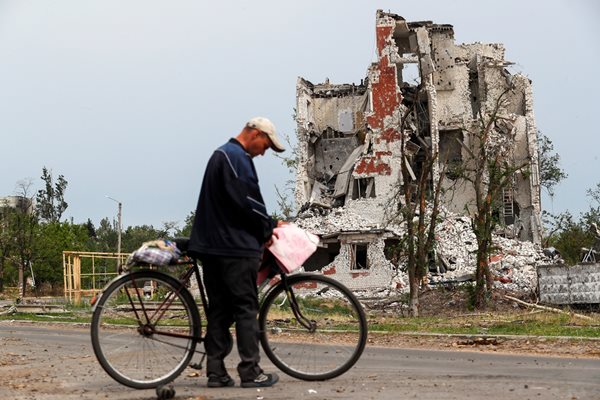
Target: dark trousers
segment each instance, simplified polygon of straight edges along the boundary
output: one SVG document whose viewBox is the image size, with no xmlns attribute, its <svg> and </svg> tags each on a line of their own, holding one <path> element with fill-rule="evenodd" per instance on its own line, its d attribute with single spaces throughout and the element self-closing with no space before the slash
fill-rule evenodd
<svg viewBox="0 0 600 400">
<path fill-rule="evenodd" d="M 258 300 L 256 281 L 259 264 L 259 258 L 242 258 L 211 256 L 202 256 L 201 260 L 203 265 L 203 276 L 209 303 L 207 314 L 208 325 L 205 340 L 205 348 L 207 355 L 207 375 L 223 376 L 227 374 L 224 362 L 225 357 L 230 353 L 233 346 L 233 340 L 230 332 L 230 328 L 235 321 L 236 336 L 238 352 L 241 360 L 237 367 L 238 373 L 242 381 L 252 380 L 262 372 L 259 366 L 260 357 L 259 353 Z"/>
</svg>

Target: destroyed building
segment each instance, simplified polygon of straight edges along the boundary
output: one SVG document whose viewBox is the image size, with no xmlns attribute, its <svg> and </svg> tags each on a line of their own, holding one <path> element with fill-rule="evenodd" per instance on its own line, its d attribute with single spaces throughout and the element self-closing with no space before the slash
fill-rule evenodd
<svg viewBox="0 0 600 400">
<path fill-rule="evenodd" d="M 386 256 L 385 248 L 398 241 L 402 233 L 390 223 L 388 210 L 397 208 L 398 188 L 411 182 L 403 182 L 401 169 L 404 162 L 414 180 L 418 176 L 425 151 L 444 154 L 446 163 L 459 163 L 467 155 L 464 144 L 467 130 L 479 116 L 493 109 L 501 93 L 507 91 L 507 100 L 500 109 L 503 124 L 497 123 L 495 129 L 508 133 L 513 161 L 529 164 L 525 172 L 518 172 L 499 200 L 498 216 L 505 236 L 536 243 L 541 242 L 540 189 L 537 146 L 537 131 L 534 118 L 531 83 L 525 75 L 509 73 L 502 44 L 455 44 L 453 26 L 429 21 L 408 22 L 401 16 L 379 10 L 376 15 L 376 43 L 377 59 L 367 69 L 366 77 L 357 84 L 313 83 L 298 77 L 296 111 L 299 161 L 296 180 L 295 199 L 300 218 L 298 224 L 319 233 L 324 246 L 304 266 L 308 269 L 320 269 L 325 273 L 343 273 L 349 286 L 382 285 L 394 282 L 396 264 Z M 459 176 L 441 168 L 440 156 L 429 179 L 432 186 L 442 170 L 446 174 L 441 204 L 452 214 L 463 215 L 475 199 L 473 187 Z M 410 120 L 405 112 L 410 106 L 415 111 Z"/>
</svg>

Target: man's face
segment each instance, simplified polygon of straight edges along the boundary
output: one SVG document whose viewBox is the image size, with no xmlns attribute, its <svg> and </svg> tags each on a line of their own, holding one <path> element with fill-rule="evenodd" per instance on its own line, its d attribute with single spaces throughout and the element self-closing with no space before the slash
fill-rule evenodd
<svg viewBox="0 0 600 400">
<path fill-rule="evenodd" d="M 257 129 L 253 129 L 253 135 L 248 145 L 246 150 L 251 157 L 255 157 L 260 155 L 264 155 L 265 151 L 270 148 L 272 144 L 270 139 L 267 134 Z"/>
</svg>

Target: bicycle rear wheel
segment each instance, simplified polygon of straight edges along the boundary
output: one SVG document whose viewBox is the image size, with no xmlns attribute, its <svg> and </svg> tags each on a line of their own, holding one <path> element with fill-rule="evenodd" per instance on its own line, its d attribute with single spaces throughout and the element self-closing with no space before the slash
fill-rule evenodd
<svg viewBox="0 0 600 400">
<path fill-rule="evenodd" d="M 196 344 L 201 335 L 201 323 L 195 301 L 187 289 L 177 280 L 170 276 L 157 271 L 144 270 L 126 274 L 112 281 L 103 292 L 94 309 L 91 327 L 92 344 L 96 357 L 105 371 L 114 379 L 124 385 L 138 389 L 154 388 L 174 380 L 188 364 L 194 353 Z"/>
<path fill-rule="evenodd" d="M 298 274 L 286 278 L 290 291 L 286 292 L 283 282 L 277 285 L 266 297 L 260 309 L 259 320 L 261 331 L 261 344 L 266 355 L 280 370 L 289 375 L 302 380 L 324 380 L 336 377 L 344 373 L 355 364 L 363 352 L 367 338 L 367 323 L 365 313 L 357 299 L 345 286 L 326 276 L 310 274 Z"/>
</svg>

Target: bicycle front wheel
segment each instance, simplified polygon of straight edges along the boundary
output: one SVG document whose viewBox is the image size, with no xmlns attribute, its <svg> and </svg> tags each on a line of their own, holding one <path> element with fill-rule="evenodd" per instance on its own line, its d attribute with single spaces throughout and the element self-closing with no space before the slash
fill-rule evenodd
<svg viewBox="0 0 600 400">
<path fill-rule="evenodd" d="M 194 352 L 197 341 L 201 334 L 201 323 L 195 301 L 189 292 L 179 281 L 168 275 L 156 271 L 144 270 L 126 274 L 111 282 L 103 292 L 94 309 L 91 327 L 92 345 L 96 356 L 104 370 L 114 379 L 124 385 L 138 389 L 154 388 L 174 380 L 188 364 Z"/>
<path fill-rule="evenodd" d="M 324 380 L 336 377 L 344 373 L 355 364 L 363 352 L 367 338 L 367 323 L 365 313 L 357 299 L 345 286 L 326 276 L 310 274 L 298 274 L 286 278 L 288 291 L 283 283 L 279 283 L 266 297 L 260 309 L 259 322 L 261 330 L 261 344 L 266 355 L 280 370 L 289 375 L 302 380 Z"/>
</svg>

